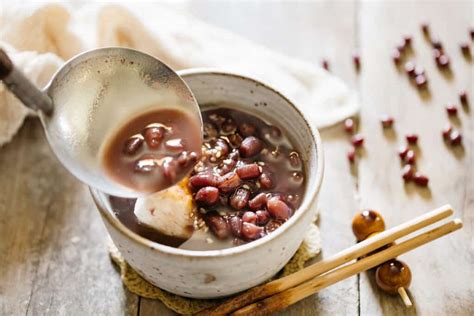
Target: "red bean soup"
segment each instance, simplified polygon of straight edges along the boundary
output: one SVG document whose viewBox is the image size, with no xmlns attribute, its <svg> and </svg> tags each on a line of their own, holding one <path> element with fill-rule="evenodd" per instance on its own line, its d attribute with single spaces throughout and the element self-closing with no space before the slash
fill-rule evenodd
<svg viewBox="0 0 474 316">
<path fill-rule="evenodd" d="M 225 107 L 206 106 L 209 110 L 203 111 L 203 140 L 201 157 L 195 165 L 188 182 L 189 188 L 196 206 L 194 232 L 189 240 L 185 240 L 164 236 L 138 221 L 133 212 L 135 200 L 115 197 L 110 197 L 111 204 L 118 219 L 133 231 L 146 238 L 169 246 L 196 250 L 221 249 L 239 245 L 256 240 L 270 234 L 291 217 L 301 204 L 305 191 L 305 169 L 299 154 L 289 139 L 278 125 L 249 113 Z M 133 157 L 138 157 L 135 151 L 135 143 L 141 143 L 133 139 L 134 135 L 140 131 L 142 119 L 137 119 L 133 129 L 127 135 L 132 136 L 123 149 L 115 152 L 120 158 L 115 157 L 112 161 L 123 160 L 130 164 L 132 170 L 138 163 L 128 159 L 128 152 L 132 153 Z M 174 138 L 185 139 L 189 129 L 180 131 Z M 195 147 L 186 147 L 187 156 L 196 151 Z M 146 132 L 137 138 L 148 140 Z M 143 155 L 149 154 L 146 149 L 140 149 Z M 146 120 L 145 125 L 155 122 Z M 185 163 L 191 163 L 193 159 L 188 159 Z M 158 112 L 155 120 L 159 118 Z"/>
<path fill-rule="evenodd" d="M 139 192 L 153 193 L 170 186 L 190 172 L 194 164 L 199 158 L 201 150 L 201 129 L 194 121 L 190 115 L 182 111 L 173 109 L 161 109 L 144 113 L 130 120 L 117 131 L 107 142 L 102 153 L 102 163 L 107 174 L 118 183 Z"/>
</svg>

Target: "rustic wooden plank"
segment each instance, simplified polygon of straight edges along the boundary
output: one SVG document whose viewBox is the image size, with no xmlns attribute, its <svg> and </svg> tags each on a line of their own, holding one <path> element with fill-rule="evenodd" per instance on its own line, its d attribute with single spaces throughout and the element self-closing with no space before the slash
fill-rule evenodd
<svg viewBox="0 0 474 316">
<path fill-rule="evenodd" d="M 123 288 L 119 277 L 109 260 L 106 247 L 107 235 L 93 203 L 87 188 L 71 176 L 59 163 L 50 150 L 38 120 L 29 118 L 13 142 L 1 148 L 0 161 L 0 173 L 2 177 L 2 186 L 0 186 L 0 251 L 2 258 L 0 269 L 0 315 L 30 314 L 35 315 L 56 315 L 125 314 L 137 314 L 138 298 Z"/>
<path fill-rule="evenodd" d="M 208 22 L 230 30 L 266 46 L 288 55 L 304 59 L 319 64 L 322 58 L 327 58 L 330 63 L 331 71 L 345 79 L 355 88 L 356 78 L 351 59 L 351 53 L 356 46 L 356 6 L 355 2 L 306 1 L 302 2 L 228 1 L 224 3 L 216 1 L 200 1 L 191 3 L 188 9 L 196 16 Z M 353 243 L 353 239 L 350 229 L 350 222 L 356 206 L 354 199 L 355 185 L 346 158 L 347 140 L 340 126 L 325 130 L 322 134 L 326 161 L 325 178 L 319 201 L 321 212 L 320 227 L 322 236 L 323 252 L 318 260 L 342 249 Z M 357 277 L 354 277 L 331 287 L 298 303 L 281 313 L 285 315 L 335 315 L 354 315 L 358 313 Z M 164 307 L 160 302 L 142 299 L 140 306 L 140 315 L 161 315 Z"/>
<path fill-rule="evenodd" d="M 472 111 L 468 114 L 462 111 L 459 116 L 464 139 L 464 147 L 453 150 L 442 142 L 441 131 L 448 119 L 444 107 L 449 101 L 459 104 L 458 94 L 461 89 L 470 90 L 471 106 L 474 98 L 473 65 L 463 58 L 458 46 L 461 41 L 469 41 L 467 28 L 473 24 L 473 1 L 417 1 L 362 2 L 360 16 L 360 35 L 364 66 L 361 79 L 362 109 L 362 131 L 366 136 L 366 153 L 359 166 L 359 184 L 362 207 L 378 209 L 384 216 L 388 226 L 393 226 L 446 203 L 451 203 L 466 225 L 462 231 L 401 257 L 411 268 L 414 277 L 410 291 L 415 307 L 407 311 L 398 297 L 390 297 L 380 292 L 374 284 L 372 274 L 362 274 L 360 288 L 360 312 L 365 315 L 383 314 L 466 315 L 474 313 L 473 270 L 472 228 L 474 212 L 473 193 L 473 126 Z M 425 68 L 429 79 L 430 97 L 422 98 L 415 88 L 410 85 L 405 74 L 397 72 L 390 58 L 392 50 L 405 34 L 414 35 L 414 55 L 409 57 Z M 405 143 L 404 135 L 410 132 L 419 133 L 418 169 L 430 177 L 430 189 L 421 189 L 411 185 L 404 185 L 401 176 L 401 166 L 396 152 L 398 145 Z M 442 75 L 435 66 L 430 47 L 421 34 L 420 23 L 425 20 L 429 22 L 432 35 L 440 38 L 452 62 L 452 76 Z M 387 112 L 395 117 L 395 133 L 382 132 L 378 116 Z"/>
</svg>

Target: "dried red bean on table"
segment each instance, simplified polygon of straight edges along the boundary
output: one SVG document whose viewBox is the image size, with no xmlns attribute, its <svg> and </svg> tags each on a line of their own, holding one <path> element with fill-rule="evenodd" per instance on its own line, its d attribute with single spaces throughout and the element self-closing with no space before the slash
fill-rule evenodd
<svg viewBox="0 0 474 316">
<path fill-rule="evenodd" d="M 462 141 L 462 137 L 461 133 L 457 130 L 453 129 L 451 132 L 449 137 L 451 145 L 457 146 L 455 145 L 460 145 Z"/>
<path fill-rule="evenodd" d="M 468 43 L 461 43 L 460 46 L 461 50 L 464 55 L 469 56 L 470 54 L 470 48 Z"/>
<path fill-rule="evenodd" d="M 415 73 L 415 65 L 411 62 L 407 62 L 404 67 L 405 71 L 410 77 L 414 77 Z"/>
<path fill-rule="evenodd" d="M 358 70 L 360 69 L 360 57 L 356 52 L 352 57 L 354 65 L 357 71 Z"/>
<path fill-rule="evenodd" d="M 404 42 L 401 43 L 396 46 L 396 47 L 398 51 L 402 54 L 404 54 L 406 47 Z"/>
<path fill-rule="evenodd" d="M 321 62 L 322 67 L 326 70 L 329 71 L 329 64 L 328 60 L 325 59 L 324 58 Z"/>
<path fill-rule="evenodd" d="M 356 151 L 353 149 L 355 148 L 351 148 L 348 152 L 347 154 L 347 158 L 349 161 L 351 163 L 355 162 L 356 155 Z"/>
<path fill-rule="evenodd" d="M 458 110 L 456 106 L 452 104 L 450 104 L 446 106 L 446 110 L 448 115 L 453 116 L 457 114 Z"/>
<path fill-rule="evenodd" d="M 425 187 L 427 186 L 429 182 L 429 178 L 421 174 L 417 173 L 416 172 L 413 179 L 415 183 L 415 184 L 419 186 Z"/>
<path fill-rule="evenodd" d="M 425 22 L 424 21 L 421 25 L 421 27 L 422 31 L 425 36 L 429 35 L 429 24 Z"/>
<path fill-rule="evenodd" d="M 441 50 L 443 50 L 443 46 L 440 40 L 438 39 L 433 39 L 431 43 L 433 48 L 436 49 L 443 51 Z"/>
<path fill-rule="evenodd" d="M 407 165 L 408 164 L 412 165 L 416 163 L 416 155 L 414 151 L 412 150 L 408 150 L 404 159 L 404 161 Z"/>
<path fill-rule="evenodd" d="M 384 115 L 381 117 L 381 121 L 383 128 L 391 128 L 393 125 L 394 121 L 393 117 L 392 117 L 388 115 Z"/>
<path fill-rule="evenodd" d="M 344 128 L 347 133 L 352 134 L 354 132 L 355 128 L 355 124 L 353 119 L 349 118 L 344 121 Z"/>
<path fill-rule="evenodd" d="M 416 145 L 418 140 L 418 136 L 415 134 L 408 134 L 407 136 L 406 134 L 406 139 L 408 143 L 412 145 Z"/>
<path fill-rule="evenodd" d="M 408 35 L 406 35 L 405 37 L 404 35 L 404 40 L 405 46 L 410 46 L 412 42 L 412 37 Z"/>
<path fill-rule="evenodd" d="M 364 142 L 364 138 L 361 134 L 357 134 L 353 136 L 351 140 L 352 144 L 356 147 L 360 147 L 363 146 Z"/>
<path fill-rule="evenodd" d="M 459 98 L 462 105 L 467 105 L 468 103 L 467 92 L 465 91 L 461 91 L 459 94 Z"/>
<path fill-rule="evenodd" d="M 453 129 L 452 125 L 448 123 L 443 129 L 442 132 L 443 138 L 448 139 Z"/>
<path fill-rule="evenodd" d="M 450 62 L 448 57 L 446 55 L 442 54 L 441 54 L 437 60 L 437 65 L 444 68 L 444 67 L 448 67 Z"/>
<path fill-rule="evenodd" d="M 400 63 L 401 59 L 401 55 L 399 51 L 398 50 L 394 50 L 392 54 L 392 58 L 393 62 L 397 65 Z"/>
<path fill-rule="evenodd" d="M 402 170 L 402 176 L 405 182 L 412 181 L 415 173 L 415 169 L 412 165 L 408 164 L 404 166 Z"/>
<path fill-rule="evenodd" d="M 405 159 L 406 156 L 409 150 L 409 148 L 405 146 L 401 147 L 400 147 L 398 151 L 399 156 L 402 160 Z"/>
<path fill-rule="evenodd" d="M 425 75 L 417 75 L 415 78 L 415 82 L 417 86 L 417 87 L 422 88 L 426 86 L 428 81 Z"/>
</svg>

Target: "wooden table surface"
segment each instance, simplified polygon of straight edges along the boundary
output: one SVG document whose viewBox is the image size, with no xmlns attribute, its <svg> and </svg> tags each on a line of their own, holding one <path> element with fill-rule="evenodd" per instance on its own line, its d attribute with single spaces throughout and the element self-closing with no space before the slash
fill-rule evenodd
<svg viewBox="0 0 474 316">
<path fill-rule="evenodd" d="M 386 1 L 375 2 L 237 2 L 200 1 L 187 5 L 192 13 L 212 23 L 231 30 L 283 53 L 317 63 L 324 57 L 330 61 L 331 71 L 359 91 L 361 104 L 361 131 L 366 137 L 365 151 L 358 164 L 351 169 L 347 160 L 348 140 L 340 125 L 322 131 L 326 160 L 325 176 L 320 201 L 323 250 L 319 260 L 355 243 L 350 229 L 352 216 L 361 208 L 371 208 L 381 211 L 388 226 L 395 225 L 449 202 L 466 225 L 463 230 L 403 256 L 414 274 L 410 293 L 415 307 L 406 310 L 399 298 L 387 296 L 378 290 L 371 274 L 365 273 L 348 279 L 302 301 L 281 313 L 285 315 L 370 315 L 383 314 L 474 315 L 474 278 L 473 221 L 474 217 L 473 128 L 474 87 L 473 76 L 473 62 L 463 58 L 459 48 L 459 42 L 469 41 L 468 28 L 474 26 L 474 6 L 472 1 Z M 106 248 L 107 234 L 86 188 L 65 171 L 50 151 L 37 120 L 29 118 L 13 141 L 0 149 L 0 315 L 116 315 L 120 314 L 159 315 L 173 314 L 159 302 L 140 298 L 124 289 L 118 274 L 109 259 Z M 396 70 L 389 55 L 405 33 L 414 36 L 414 54 L 410 57 L 425 68 L 429 79 L 429 95 L 421 95 L 409 83 L 404 73 Z M 418 168 L 430 177 L 429 190 L 403 184 L 397 149 L 409 131 L 420 134 Z M 443 143 L 440 132 L 448 119 L 443 106 L 449 102 L 458 103 L 459 90 L 467 90 L 471 101 L 470 109 L 461 110 L 455 123 L 463 133 L 463 147 L 452 149 Z M 421 21 L 429 21 L 432 34 L 441 39 L 452 62 L 451 75 L 443 75 L 435 66 L 428 43 L 423 38 L 420 29 Z M 386 112 L 396 117 L 394 132 L 383 132 L 378 118 Z M 358 75 L 354 70 L 350 54 L 358 50 L 362 57 L 362 69 Z"/>
</svg>

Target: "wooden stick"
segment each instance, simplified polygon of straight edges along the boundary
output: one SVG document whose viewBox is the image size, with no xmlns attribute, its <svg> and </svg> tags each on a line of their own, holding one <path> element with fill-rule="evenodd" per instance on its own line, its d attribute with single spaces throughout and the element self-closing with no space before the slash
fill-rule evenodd
<svg viewBox="0 0 474 316">
<path fill-rule="evenodd" d="M 329 258 L 309 266 L 295 273 L 260 286 L 255 287 L 235 297 L 216 307 L 201 312 L 197 315 L 225 315 L 241 307 L 265 298 L 293 287 L 352 260 L 358 258 L 411 233 L 428 226 L 452 215 L 453 211 L 450 205 L 444 205 L 444 206 L 422 215 L 402 224 L 380 233 L 373 237 L 350 247 L 336 254 Z"/>
<path fill-rule="evenodd" d="M 412 303 L 405 289 L 406 288 L 401 287 L 399 289 L 398 287 L 398 292 L 403 301 L 405 305 L 405 306 L 410 307 L 412 306 Z"/>
<path fill-rule="evenodd" d="M 253 315 L 251 316 L 265 315 L 285 308 L 337 282 L 364 271 L 372 268 L 384 262 L 443 236 L 459 229 L 462 227 L 462 221 L 458 218 L 443 225 L 388 248 L 358 261 L 317 277 L 298 286 L 272 296 L 268 298 L 240 309 L 231 315 Z"/>
</svg>

